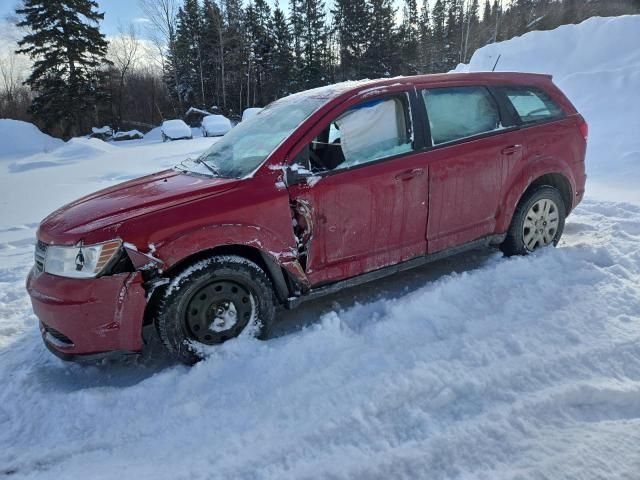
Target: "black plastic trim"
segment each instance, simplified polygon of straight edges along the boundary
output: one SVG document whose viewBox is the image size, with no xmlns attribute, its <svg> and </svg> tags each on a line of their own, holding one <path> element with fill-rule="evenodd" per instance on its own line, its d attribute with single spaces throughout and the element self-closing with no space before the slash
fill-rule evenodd
<svg viewBox="0 0 640 480">
<path fill-rule="evenodd" d="M 276 296 L 280 303 L 284 303 L 289 295 L 289 290 L 281 267 L 274 262 L 264 251 L 260 251 L 260 254 L 268 271 L 267 273 L 272 279 Z"/>
<path fill-rule="evenodd" d="M 140 355 L 142 352 L 138 352 L 119 350 L 88 354 L 69 354 L 56 349 L 55 347 L 43 339 L 43 342 L 49 351 L 62 360 L 70 362 L 91 364 L 99 362 L 107 358 L 115 358 L 134 355 Z"/>
<path fill-rule="evenodd" d="M 480 247 L 501 244 L 507 234 L 500 235 L 490 235 L 465 244 L 447 249 L 431 254 L 421 256 L 393 265 L 362 274 L 358 276 L 320 286 L 314 287 L 305 294 L 299 297 L 289 298 L 285 306 L 288 308 L 296 308 L 300 303 L 322 297 L 340 291 L 345 288 L 348 288 L 360 285 L 439 260 Z"/>
</svg>

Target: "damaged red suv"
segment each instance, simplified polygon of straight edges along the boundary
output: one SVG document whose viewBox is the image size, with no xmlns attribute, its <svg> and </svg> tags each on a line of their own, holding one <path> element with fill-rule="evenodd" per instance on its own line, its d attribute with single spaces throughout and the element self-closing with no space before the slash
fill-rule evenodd
<svg viewBox="0 0 640 480">
<path fill-rule="evenodd" d="M 202 358 L 203 346 L 219 344 L 244 332 L 267 338 L 279 305 L 290 308 L 304 301 L 481 245 L 498 246 L 508 255 L 522 254 L 559 243 L 567 214 L 581 201 L 584 191 L 587 124 L 548 76 L 516 73 L 482 73 L 420 76 L 338 84 L 296 94 L 274 102 L 253 118 L 239 124 L 198 158 L 185 161 L 173 169 L 130 181 L 82 198 L 52 213 L 39 227 L 34 267 L 26 283 L 47 347 L 66 360 L 117 352 L 141 352 L 143 325 L 154 324 L 165 347 L 182 362 L 193 363 Z"/>
</svg>

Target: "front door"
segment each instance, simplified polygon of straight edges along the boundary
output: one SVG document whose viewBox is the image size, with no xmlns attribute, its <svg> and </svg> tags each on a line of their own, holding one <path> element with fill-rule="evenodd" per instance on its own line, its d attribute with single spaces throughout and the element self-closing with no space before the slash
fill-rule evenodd
<svg viewBox="0 0 640 480">
<path fill-rule="evenodd" d="M 425 253 L 428 191 L 428 173 L 424 160 L 414 154 L 416 148 L 409 105 L 409 94 L 402 93 L 360 103 L 340 114 L 321 130 L 307 147 L 308 157 L 300 162 L 312 171 L 308 178 L 288 187 L 292 202 L 295 230 L 299 238 L 302 264 L 312 285 L 319 285 L 351 277 L 405 260 Z"/>
</svg>

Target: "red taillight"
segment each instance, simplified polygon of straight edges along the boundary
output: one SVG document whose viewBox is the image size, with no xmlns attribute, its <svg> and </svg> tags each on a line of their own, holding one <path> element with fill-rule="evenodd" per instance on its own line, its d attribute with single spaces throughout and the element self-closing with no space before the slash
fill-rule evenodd
<svg viewBox="0 0 640 480">
<path fill-rule="evenodd" d="M 587 140 L 588 142 L 589 130 L 588 123 L 583 119 L 585 118 L 580 117 L 579 126 L 580 131 L 586 142 Z"/>
</svg>

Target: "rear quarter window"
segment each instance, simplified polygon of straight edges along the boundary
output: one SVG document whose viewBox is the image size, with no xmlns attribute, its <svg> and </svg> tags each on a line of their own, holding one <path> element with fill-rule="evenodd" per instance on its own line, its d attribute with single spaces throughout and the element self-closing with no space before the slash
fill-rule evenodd
<svg viewBox="0 0 640 480">
<path fill-rule="evenodd" d="M 561 108 L 547 93 L 540 89 L 533 87 L 503 87 L 502 90 L 506 97 L 513 107 L 519 118 L 521 123 L 525 125 L 534 124 L 559 119 L 565 116 L 564 112 Z"/>
</svg>

